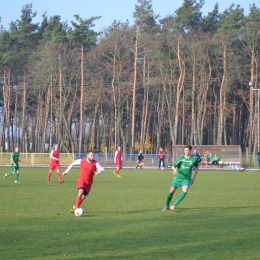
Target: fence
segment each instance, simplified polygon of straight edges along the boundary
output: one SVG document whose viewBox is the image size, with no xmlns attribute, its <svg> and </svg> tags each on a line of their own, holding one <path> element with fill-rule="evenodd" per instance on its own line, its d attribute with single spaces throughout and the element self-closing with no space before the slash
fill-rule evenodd
<svg viewBox="0 0 260 260">
<path fill-rule="evenodd" d="M 203 156 L 205 154 L 207 155 L 212 159 L 215 153 L 219 155 L 221 161 L 227 161 L 225 162 L 233 161 L 242 164 L 242 154 L 241 147 L 238 145 L 230 145 L 226 146 L 222 145 L 217 146 L 215 145 L 194 145 L 193 148 L 194 149 Z M 184 148 L 186 146 L 180 145 L 176 145 L 174 146 L 173 147 L 173 160 L 174 160 L 182 154 L 183 154 Z"/>
<path fill-rule="evenodd" d="M 198 153 L 202 156 L 206 156 L 209 160 L 209 164 L 211 164 L 214 156 L 216 153 L 218 155 L 220 159 L 219 160 L 223 162 L 222 168 L 223 167 L 230 168 L 239 167 L 243 167 L 244 163 L 245 163 L 243 160 L 241 147 L 238 145 L 226 145 L 228 146 L 222 145 L 194 145 L 192 149 L 196 149 Z M 181 145 L 174 145 L 172 151 L 173 149 L 173 160 L 174 160 L 182 154 L 184 150 L 185 146 Z"/>
<path fill-rule="evenodd" d="M 24 163 L 20 163 L 24 165 L 38 166 L 42 166 L 49 165 L 50 161 L 50 153 L 20 153 L 20 160 Z M 63 153 L 61 154 L 60 155 L 60 162 L 63 164 L 67 165 L 71 163 L 73 161 L 74 155 L 73 153 Z M 11 154 L 13 153 L 0 153 L 0 164 L 4 165 L 5 164 L 10 164 L 11 160 Z"/>
<path fill-rule="evenodd" d="M 34 166 L 48 166 L 50 162 L 50 153 L 20 153 L 20 160 L 22 161 L 21 165 Z M 72 161 L 77 159 L 86 157 L 86 153 L 60 153 L 60 160 L 61 166 L 68 166 Z M 104 153 L 95 153 L 95 159 L 99 161 L 104 167 L 115 167 L 114 160 L 114 154 L 112 153 L 102 154 Z M 150 168 L 158 168 L 158 154 L 144 154 L 144 161 L 145 167 Z M 135 167 L 137 164 L 137 160 L 138 154 L 123 154 L 123 166 L 127 168 L 130 167 Z M 0 153 L 0 165 L 10 165 L 11 159 L 11 153 Z M 172 154 L 166 154 L 165 159 L 165 166 L 172 164 Z"/>
<path fill-rule="evenodd" d="M 244 157 L 232 154 L 223 150 L 220 154 L 221 160 L 229 167 L 233 161 L 234 162 L 239 163 L 240 166 L 254 168 L 258 168 L 257 156 L 253 155 Z M 24 161 L 20 165 L 31 166 L 48 166 L 50 162 L 50 153 L 20 153 L 20 160 Z M 62 167 L 66 167 L 74 160 L 81 158 L 86 157 L 85 153 L 77 154 L 79 153 L 60 153 L 60 162 Z M 104 167 L 114 167 L 114 154 L 112 153 L 102 154 L 104 153 L 95 153 L 95 159 L 99 161 Z M 158 154 L 144 154 L 144 168 L 158 168 Z M 131 168 L 137 166 L 137 158 L 138 154 L 123 154 L 123 167 L 127 168 Z M 174 155 L 170 154 L 165 154 L 165 165 L 166 167 L 172 164 L 172 163 L 178 156 L 182 154 L 184 145 L 178 150 L 173 150 L 176 152 Z M 10 165 L 11 159 L 11 153 L 0 153 L 0 165 Z M 199 152 L 200 151 L 198 146 L 197 148 Z"/>
<path fill-rule="evenodd" d="M 114 154 L 112 153 L 102 154 L 104 153 L 97 153 L 99 154 L 95 154 L 95 159 L 99 161 L 104 167 L 113 167 L 115 166 L 114 161 Z M 159 159 L 158 154 L 143 154 L 144 158 L 143 163 L 144 161 L 144 167 L 151 168 L 158 168 L 159 166 Z M 138 154 L 124 154 L 123 152 L 123 167 L 135 167 L 137 164 L 137 160 Z M 172 164 L 172 154 L 166 154 L 165 157 L 164 162 L 165 160 L 165 166 Z M 86 153 L 76 153 L 75 152 L 74 157 L 75 160 L 81 158 L 86 157 Z"/>
</svg>

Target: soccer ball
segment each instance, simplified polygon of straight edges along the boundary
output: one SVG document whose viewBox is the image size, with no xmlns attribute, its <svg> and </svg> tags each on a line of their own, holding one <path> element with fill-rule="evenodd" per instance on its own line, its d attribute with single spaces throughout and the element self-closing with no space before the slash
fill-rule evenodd
<svg viewBox="0 0 260 260">
<path fill-rule="evenodd" d="M 84 210 L 81 208 L 77 208 L 77 210 L 76 208 L 74 212 L 75 216 L 79 217 L 83 215 L 84 214 Z"/>
</svg>

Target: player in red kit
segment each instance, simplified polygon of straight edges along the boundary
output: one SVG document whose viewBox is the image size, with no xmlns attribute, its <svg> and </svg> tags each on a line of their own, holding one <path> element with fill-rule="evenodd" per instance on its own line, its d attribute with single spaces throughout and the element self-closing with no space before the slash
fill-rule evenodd
<svg viewBox="0 0 260 260">
<path fill-rule="evenodd" d="M 114 171 L 114 175 L 118 177 L 122 177 L 120 175 L 120 170 L 122 167 L 122 153 L 121 146 L 118 146 L 118 148 L 116 152 L 115 153 L 114 162 L 116 165 L 116 170 Z"/>
<path fill-rule="evenodd" d="M 65 181 L 61 179 L 60 168 L 59 160 L 60 152 L 58 148 L 58 144 L 55 144 L 54 147 L 51 152 L 50 155 L 51 162 L 50 163 L 50 169 L 48 173 L 48 177 L 47 182 L 50 183 L 50 181 L 51 175 L 53 170 L 56 169 L 57 173 L 57 175 L 59 183 L 63 183 Z"/>
<path fill-rule="evenodd" d="M 94 151 L 90 150 L 87 153 L 87 158 L 79 159 L 78 159 L 71 163 L 67 169 L 62 174 L 63 176 L 67 174 L 73 166 L 80 166 L 80 173 L 77 180 L 76 185 L 78 192 L 76 199 L 75 205 L 71 211 L 73 214 L 75 209 L 80 208 L 80 206 L 91 189 L 95 172 L 97 172 L 96 175 L 98 175 L 104 173 L 104 168 L 100 165 L 98 161 L 94 160 Z"/>
</svg>

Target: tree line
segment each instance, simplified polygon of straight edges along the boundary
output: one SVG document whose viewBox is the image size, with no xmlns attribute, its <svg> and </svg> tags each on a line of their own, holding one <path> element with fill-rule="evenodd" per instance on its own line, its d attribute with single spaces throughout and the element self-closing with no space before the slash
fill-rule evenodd
<svg viewBox="0 0 260 260">
<path fill-rule="evenodd" d="M 244 153 L 255 154 L 259 148 L 259 91 L 260 9 L 255 5 L 250 6 L 248 15 L 244 15 L 244 9 L 237 5 L 232 5 L 220 14 L 217 3 L 207 15 L 202 14 L 203 0 L 184 0 L 182 6 L 166 17 L 161 17 L 154 12 L 151 0 L 138 0 L 133 13 L 134 23 L 115 21 L 100 33 L 93 29 L 99 17 L 84 19 L 75 14 L 72 23 L 62 22 L 59 15 L 49 17 L 43 14 L 41 23 L 33 23 L 33 18 L 37 15 L 31 3 L 22 7 L 20 19 L 10 23 L 10 29 L 0 29 L 0 123 L 1 147 L 3 151 L 11 151 L 15 145 L 19 145 L 22 152 L 43 152 L 55 143 L 59 143 L 63 152 L 82 152 L 89 148 L 94 149 L 98 152 L 113 151 L 120 144 L 125 153 L 134 153 L 140 149 L 147 153 L 157 152 L 160 146 L 171 152 L 172 145 L 181 144 L 204 145 L 241 145 Z"/>
</svg>

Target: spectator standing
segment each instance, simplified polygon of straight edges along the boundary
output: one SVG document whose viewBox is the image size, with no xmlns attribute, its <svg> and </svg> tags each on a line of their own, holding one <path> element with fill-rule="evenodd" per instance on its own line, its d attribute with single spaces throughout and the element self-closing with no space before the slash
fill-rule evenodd
<svg viewBox="0 0 260 260">
<path fill-rule="evenodd" d="M 208 167 L 208 162 L 209 158 L 207 154 L 205 153 L 204 152 L 203 158 L 201 162 L 201 166 L 204 167 Z"/>
<path fill-rule="evenodd" d="M 199 153 L 198 153 L 196 149 L 194 149 L 192 154 L 190 155 L 193 157 L 196 159 L 197 159 L 198 163 L 202 162 L 201 161 L 201 157 Z"/>
<path fill-rule="evenodd" d="M 260 168 L 260 150 L 257 154 L 258 158 L 258 168 Z"/>
<path fill-rule="evenodd" d="M 161 169 L 159 168 L 164 169 L 165 169 L 165 164 L 164 160 L 165 156 L 165 151 L 161 148 L 160 148 L 159 152 L 158 156 L 159 154 L 159 164 L 158 169 Z"/>
</svg>

